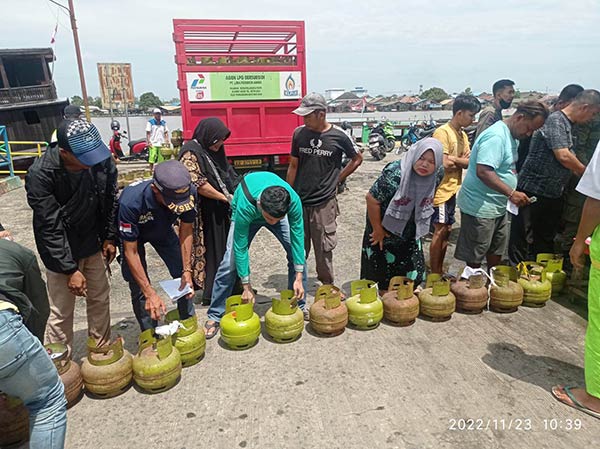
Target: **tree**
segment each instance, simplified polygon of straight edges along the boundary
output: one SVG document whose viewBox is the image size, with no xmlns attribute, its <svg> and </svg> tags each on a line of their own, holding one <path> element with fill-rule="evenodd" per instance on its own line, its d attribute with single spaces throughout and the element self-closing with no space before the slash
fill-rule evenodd
<svg viewBox="0 0 600 449">
<path fill-rule="evenodd" d="M 519 89 L 517 88 L 515 91 L 515 92 L 514 98 L 518 98 L 517 99 L 521 98 L 521 93 Z"/>
<path fill-rule="evenodd" d="M 77 95 L 73 95 L 75 96 L 71 97 L 70 102 L 72 105 L 79 106 L 81 107 L 83 104 L 83 98 Z"/>
<path fill-rule="evenodd" d="M 429 100 L 438 101 L 438 102 L 449 98 L 449 95 L 441 88 L 437 87 L 433 87 L 427 90 L 426 90 L 420 94 L 420 98 Z"/>
<path fill-rule="evenodd" d="M 155 107 L 162 106 L 163 104 L 159 97 L 152 92 L 146 92 L 141 94 L 139 98 L 139 108 L 143 110 L 147 110 Z"/>
<path fill-rule="evenodd" d="M 468 95 L 473 95 L 473 93 L 470 87 L 466 87 L 464 91 L 463 90 L 463 94 Z"/>
<path fill-rule="evenodd" d="M 102 102 L 100 97 L 95 97 L 88 96 L 88 104 L 91 106 L 95 106 L 99 108 L 102 108 Z"/>
</svg>

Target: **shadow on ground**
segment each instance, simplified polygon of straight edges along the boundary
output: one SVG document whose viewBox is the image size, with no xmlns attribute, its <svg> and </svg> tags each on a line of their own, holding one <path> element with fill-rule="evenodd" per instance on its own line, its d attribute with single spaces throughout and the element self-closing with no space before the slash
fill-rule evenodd
<svg viewBox="0 0 600 449">
<path fill-rule="evenodd" d="M 568 293 L 564 293 L 557 297 L 553 297 L 552 300 L 553 301 L 568 309 L 572 311 L 582 318 L 586 320 L 588 319 L 587 301 L 586 301 L 567 292 Z"/>
<path fill-rule="evenodd" d="M 550 357 L 525 353 L 519 346 L 505 342 L 488 344 L 488 353 L 482 357 L 482 361 L 492 369 L 503 373 L 517 380 L 524 381 L 537 386 L 547 391 L 551 390 L 552 386 L 559 384 L 569 384 L 584 385 L 584 368 Z"/>
<path fill-rule="evenodd" d="M 280 291 L 287 288 L 288 278 L 287 274 L 272 274 L 268 276 L 265 282 L 263 282 L 262 287 L 267 288 L 272 288 L 278 291 Z M 307 279 L 307 290 L 309 294 L 313 294 L 316 290 L 315 285 L 317 281 L 317 277 L 310 277 L 310 275 Z"/>
</svg>

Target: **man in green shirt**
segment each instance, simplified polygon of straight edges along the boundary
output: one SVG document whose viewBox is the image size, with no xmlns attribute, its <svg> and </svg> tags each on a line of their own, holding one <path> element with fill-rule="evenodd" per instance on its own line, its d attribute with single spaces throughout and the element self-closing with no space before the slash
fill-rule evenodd
<svg viewBox="0 0 600 449">
<path fill-rule="evenodd" d="M 293 290 L 301 309 L 304 310 L 305 304 L 304 296 L 306 279 L 303 214 L 301 200 L 292 187 L 275 174 L 268 172 L 254 172 L 245 176 L 235 192 L 232 202 L 232 221 L 228 237 L 226 251 L 215 277 L 210 307 L 207 314 L 209 319 L 205 325 L 207 339 L 211 338 L 217 333 L 220 320 L 224 313 L 226 300 L 231 294 L 238 276 L 240 277 L 243 287 L 242 299 L 247 302 L 254 302 L 254 292 L 250 283 L 249 246 L 259 229 L 265 226 L 280 241 L 286 252 L 288 263 L 288 289 Z"/>
</svg>

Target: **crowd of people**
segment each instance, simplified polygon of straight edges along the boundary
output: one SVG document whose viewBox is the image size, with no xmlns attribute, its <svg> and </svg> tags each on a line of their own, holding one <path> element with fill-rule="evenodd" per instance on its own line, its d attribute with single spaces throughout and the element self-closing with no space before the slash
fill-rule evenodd
<svg viewBox="0 0 600 449">
<path fill-rule="evenodd" d="M 172 278 L 181 278 L 180 289 L 202 290 L 204 303 L 209 306 L 204 330 L 208 340 L 218 334 L 227 296 L 240 293 L 244 301 L 253 302 L 256 292 L 252 287 L 249 248 L 257 232 L 264 226 L 278 239 L 286 253 L 288 273 L 286 289 L 292 289 L 307 320 L 307 256 L 313 248 L 318 279 L 321 284 L 336 284 L 332 255 L 337 245 L 338 187 L 362 164 L 362 155 L 348 133 L 327 121 L 325 98 L 315 92 L 304 97 L 295 112 L 305 123 L 292 136 L 290 163 L 285 180 L 270 172 L 253 172 L 241 177 L 227 161 L 225 143 L 232 133 L 217 117 L 199 121 L 190 140 L 183 145 L 178 160 L 161 161 L 159 148 L 168 138 L 168 128 L 158 113 L 148 122 L 147 137 L 152 147 L 153 179 L 136 182 L 118 192 L 116 164 L 94 125 L 77 117 L 67 117 L 57 129 L 55 141 L 29 170 L 26 179 L 27 200 L 33 212 L 33 226 L 37 250 L 47 272 L 45 286 L 34 254 L 0 229 L 0 286 L 0 390 L 21 397 L 32 415 L 32 447 L 42 440 L 64 441 L 65 407 L 63 387 L 41 343 L 63 343 L 72 351 L 75 298 L 86 297 L 88 333 L 100 346 L 111 342 L 109 273 L 112 260 L 117 258 L 131 294 L 132 308 L 141 330 L 155 328 L 167 307 L 149 279 L 145 244 L 153 246 Z M 501 111 L 510 107 L 515 93 L 513 81 L 501 80 L 493 85 L 494 103 L 483 111 L 476 97 L 462 93 L 453 102 L 453 118 L 430 137 L 416 142 L 402 158 L 387 164 L 366 194 L 366 221 L 361 251 L 360 277 L 378 282 L 382 294 L 393 276 L 404 275 L 422 285 L 428 272 L 422 241 L 431 232 L 429 272 L 443 274 L 448 243 L 458 205 L 461 226 L 454 256 L 472 268 L 491 267 L 507 260 L 515 264 L 543 252 L 555 253 L 563 202 L 574 179 L 582 176 L 576 190 L 587 197 L 579 226 L 571 252 L 572 265 L 581 267 L 586 238 L 594 232 L 585 366 L 586 388 L 555 387 L 553 394 L 567 404 L 600 417 L 600 247 L 597 227 L 600 223 L 600 155 L 579 157 L 575 127 L 596 120 L 600 111 L 600 92 L 572 85 L 563 90 L 551 112 L 541 101 L 522 101 L 510 117 L 503 119 Z M 180 318 L 195 316 L 192 292 L 176 301 Z M 465 130 L 481 113 L 472 149 Z"/>
</svg>

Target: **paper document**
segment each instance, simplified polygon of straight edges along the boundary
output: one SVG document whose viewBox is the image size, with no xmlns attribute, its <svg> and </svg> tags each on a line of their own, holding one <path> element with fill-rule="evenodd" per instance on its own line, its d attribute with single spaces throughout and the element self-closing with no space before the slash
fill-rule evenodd
<svg viewBox="0 0 600 449">
<path fill-rule="evenodd" d="M 518 215 L 519 211 L 519 210 L 518 206 L 511 201 L 509 200 L 507 203 L 507 208 L 506 206 L 507 211 L 516 216 Z"/>
<path fill-rule="evenodd" d="M 181 278 L 174 279 L 161 281 L 160 280 L 159 284 L 172 301 L 175 302 L 182 297 L 188 294 L 193 292 L 192 286 L 186 285 L 180 292 L 179 288 L 181 283 Z"/>
</svg>

